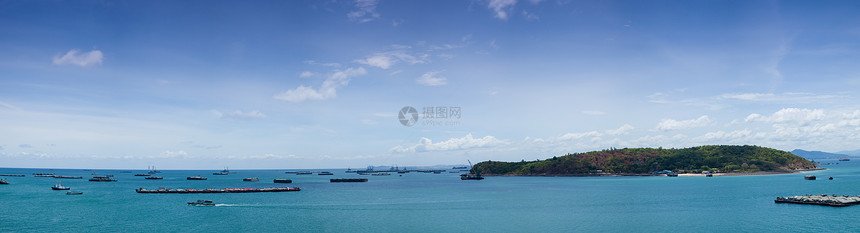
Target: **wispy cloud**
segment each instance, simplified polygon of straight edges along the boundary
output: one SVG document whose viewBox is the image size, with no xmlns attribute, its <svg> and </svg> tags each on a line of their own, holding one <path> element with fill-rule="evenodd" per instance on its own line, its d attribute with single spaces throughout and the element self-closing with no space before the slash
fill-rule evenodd
<svg viewBox="0 0 860 233">
<path fill-rule="evenodd" d="M 419 143 L 411 146 L 396 146 L 389 151 L 398 153 L 417 152 L 440 151 L 462 150 L 473 148 L 484 148 L 509 144 L 506 142 L 498 139 L 492 136 L 487 136 L 480 138 L 474 138 L 471 133 L 461 138 L 452 138 L 448 140 L 436 143 L 433 143 L 431 139 L 423 137 L 419 140 Z"/>
<path fill-rule="evenodd" d="M 344 86 L 347 86 L 352 77 L 358 76 L 366 74 L 366 70 L 361 67 L 357 68 L 350 68 L 346 70 L 336 72 L 327 78 L 323 83 L 321 87 L 317 90 L 311 87 L 301 85 L 295 89 L 289 90 L 273 96 L 273 98 L 290 102 L 301 102 L 307 100 L 322 100 L 335 98 L 337 89 Z"/>
<path fill-rule="evenodd" d="M 355 9 L 347 14 L 347 17 L 351 20 L 359 23 L 363 23 L 372 21 L 376 19 L 380 18 L 380 14 L 376 12 L 376 7 L 378 4 L 378 0 L 355 0 Z"/>
<path fill-rule="evenodd" d="M 305 71 L 301 72 L 299 76 L 304 78 L 311 77 L 315 75 L 315 73 L 308 71 Z"/>
<path fill-rule="evenodd" d="M 256 119 L 265 118 L 267 117 L 267 115 L 261 112 L 257 111 L 244 112 L 237 110 L 236 111 L 223 113 L 219 111 L 215 110 L 213 110 L 213 112 L 217 117 L 225 119 L 244 120 Z"/>
<path fill-rule="evenodd" d="M 88 52 L 82 53 L 77 49 L 72 49 L 62 56 L 58 55 L 53 57 L 53 63 L 56 65 L 75 65 L 83 67 L 94 65 L 101 64 L 103 60 L 103 53 L 99 50 L 93 50 Z"/>
<path fill-rule="evenodd" d="M 712 121 L 706 114 L 696 119 L 687 120 L 683 120 L 679 121 L 671 119 L 663 119 L 656 127 L 657 130 L 667 131 L 694 128 L 706 126 L 712 122 Z"/>
<path fill-rule="evenodd" d="M 22 148 L 32 148 L 34 147 L 29 144 L 20 144 L 19 147 Z"/>
<path fill-rule="evenodd" d="M 416 82 L 422 85 L 429 86 L 436 86 L 443 85 L 447 84 L 447 79 L 444 77 L 438 76 L 439 72 L 427 72 L 417 79 Z"/>
<path fill-rule="evenodd" d="M 797 122 L 805 125 L 811 123 L 812 121 L 816 121 L 821 120 L 825 118 L 825 114 L 823 110 L 819 109 L 812 110 L 812 109 L 789 108 L 785 108 L 780 110 L 769 116 L 762 115 L 754 113 L 746 117 L 744 121 L 750 122 L 754 122 L 758 121 L 762 122 L 773 123 Z"/>
<path fill-rule="evenodd" d="M 314 65 L 318 65 L 330 67 L 339 67 L 342 65 L 339 63 L 323 63 L 312 60 L 308 60 L 304 61 L 305 64 Z"/>
<path fill-rule="evenodd" d="M 509 16 L 508 17 L 509 13 L 513 10 L 513 6 L 516 4 L 517 0 L 490 0 L 488 4 L 488 8 L 494 11 L 495 15 L 493 16 L 499 19 L 506 20 L 507 20 Z"/>
<path fill-rule="evenodd" d="M 383 69 L 387 69 L 400 62 L 405 62 L 410 64 L 414 64 L 425 63 L 428 55 L 415 56 L 411 55 L 404 51 L 391 51 L 387 52 L 378 53 L 365 57 L 367 58 L 355 60 L 355 62 L 372 66 L 377 67 Z"/>
</svg>

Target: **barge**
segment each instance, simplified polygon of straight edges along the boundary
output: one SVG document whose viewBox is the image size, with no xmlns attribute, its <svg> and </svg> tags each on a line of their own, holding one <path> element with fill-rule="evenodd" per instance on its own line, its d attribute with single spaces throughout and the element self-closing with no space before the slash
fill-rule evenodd
<svg viewBox="0 0 860 233">
<path fill-rule="evenodd" d="M 787 197 L 778 197 L 773 201 L 776 203 L 806 204 L 811 205 L 817 205 L 837 207 L 843 207 L 855 205 L 860 204 L 860 196 L 854 196 L 842 195 L 844 196 L 820 194 L 822 195 L 807 195 Z"/>
<path fill-rule="evenodd" d="M 18 177 L 25 177 L 25 175 L 21 174 L 0 174 L 0 176 Z"/>
<path fill-rule="evenodd" d="M 273 182 L 276 183 L 292 183 L 292 180 L 288 179 L 274 179 Z"/>
<path fill-rule="evenodd" d="M 55 175 L 54 178 L 61 179 L 82 179 L 82 177 L 80 176 L 69 176 Z"/>
<path fill-rule="evenodd" d="M 368 182 L 368 179 L 366 178 L 341 178 L 337 179 L 330 179 L 330 182 L 334 183 L 335 182 Z"/>
<path fill-rule="evenodd" d="M 105 176 L 96 176 L 88 180 L 92 182 L 115 182 L 119 180 L 113 179 L 109 178 L 111 177 Z"/>
<path fill-rule="evenodd" d="M 259 178 L 254 177 L 252 178 L 244 178 L 243 181 L 252 182 L 260 181 L 259 180 Z"/>
<path fill-rule="evenodd" d="M 160 188 L 152 190 L 148 189 L 140 188 L 134 190 L 138 193 L 241 193 L 264 192 L 279 192 L 296 191 L 300 191 L 300 188 L 296 187 L 273 187 L 269 188 L 247 188 L 225 189 L 214 189 L 210 188 L 204 189 L 172 189 Z"/>
<path fill-rule="evenodd" d="M 158 180 L 163 179 L 163 177 L 157 176 L 149 176 L 151 177 L 146 177 L 143 179 L 152 180 Z"/>
</svg>

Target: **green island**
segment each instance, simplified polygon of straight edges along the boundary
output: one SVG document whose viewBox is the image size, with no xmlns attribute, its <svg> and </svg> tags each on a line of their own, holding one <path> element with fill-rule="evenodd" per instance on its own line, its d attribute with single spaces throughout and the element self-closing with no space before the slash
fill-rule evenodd
<svg viewBox="0 0 860 233">
<path fill-rule="evenodd" d="M 707 145 L 688 148 L 676 149 L 650 148 L 636 148 L 610 149 L 581 153 L 573 153 L 544 160 L 513 162 L 485 161 L 475 165 L 474 169 L 484 175 L 495 176 L 593 176 L 656 175 L 658 171 L 670 171 L 674 173 L 688 174 L 717 173 L 728 175 L 744 175 L 789 173 L 820 169 L 808 160 L 788 152 L 764 147 L 748 145 Z"/>
</svg>

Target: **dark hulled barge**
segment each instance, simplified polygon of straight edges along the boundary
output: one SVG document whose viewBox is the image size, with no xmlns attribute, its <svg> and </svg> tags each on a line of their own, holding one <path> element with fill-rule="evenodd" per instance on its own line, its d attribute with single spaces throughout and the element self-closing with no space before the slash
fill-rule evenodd
<svg viewBox="0 0 860 233">
<path fill-rule="evenodd" d="M 364 178 L 341 178 L 337 179 L 330 179 L 330 182 L 334 183 L 337 182 L 368 182 L 368 179 Z"/>
<path fill-rule="evenodd" d="M 92 182 L 115 182 L 119 180 L 113 179 L 109 178 L 111 177 L 105 176 L 96 176 L 88 180 Z"/>
<path fill-rule="evenodd" d="M 842 195 L 844 196 L 820 194 L 822 195 L 807 195 L 787 197 L 778 197 L 773 201 L 776 203 L 805 204 L 812 205 L 817 205 L 837 207 L 843 207 L 860 204 L 860 196 L 854 196 Z"/>
<path fill-rule="evenodd" d="M 170 189 L 162 188 L 151 190 L 149 189 L 139 188 L 135 190 L 138 193 L 241 193 L 264 192 L 279 192 L 296 191 L 300 191 L 300 188 L 296 187 L 273 187 L 269 188 L 247 188 L 225 189 L 214 189 L 210 188 L 204 189 Z"/>
</svg>

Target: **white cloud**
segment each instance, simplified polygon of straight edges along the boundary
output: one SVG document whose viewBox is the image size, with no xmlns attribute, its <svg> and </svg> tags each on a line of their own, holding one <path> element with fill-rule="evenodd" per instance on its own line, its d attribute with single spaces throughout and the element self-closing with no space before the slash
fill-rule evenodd
<svg viewBox="0 0 860 233">
<path fill-rule="evenodd" d="M 508 144 L 507 142 L 497 139 L 492 136 L 486 136 L 482 138 L 473 138 L 471 133 L 461 138 L 452 138 L 448 140 L 436 143 L 433 143 L 431 139 L 422 137 L 416 145 L 406 147 L 402 146 L 396 146 L 389 151 L 398 153 L 415 152 L 442 151 L 462 150 L 473 148 L 486 148 Z"/>
<path fill-rule="evenodd" d="M 436 86 L 443 85 L 447 84 L 447 79 L 444 77 L 437 76 L 439 72 L 427 72 L 417 79 L 416 82 L 423 85 L 428 86 Z"/>
<path fill-rule="evenodd" d="M 745 121 L 750 122 L 755 122 L 780 123 L 791 122 L 808 123 L 812 121 L 816 121 L 821 120 L 825 118 L 825 114 L 823 110 L 818 109 L 814 110 L 807 109 L 791 108 L 785 108 L 776 112 L 770 116 L 765 116 L 755 113 L 751 114 L 745 118 Z"/>
<path fill-rule="evenodd" d="M 304 71 L 300 73 L 300 77 L 307 78 L 307 77 L 311 77 L 315 75 L 313 72 L 308 71 Z"/>
<path fill-rule="evenodd" d="M 165 150 L 165 151 L 157 155 L 152 156 L 148 156 L 148 158 L 161 158 L 165 159 L 170 158 L 189 158 L 189 154 L 183 150 L 175 151 Z"/>
<path fill-rule="evenodd" d="M 347 85 L 352 77 L 358 76 L 366 74 L 366 70 L 361 67 L 357 68 L 350 68 L 346 70 L 336 72 L 327 78 L 323 83 L 321 87 L 317 90 L 307 86 L 301 85 L 295 89 L 286 91 L 276 95 L 272 98 L 292 102 L 301 102 L 307 100 L 322 100 L 334 98 L 336 97 L 336 89 Z"/>
<path fill-rule="evenodd" d="M 347 17 L 351 20 L 360 23 L 370 22 L 371 21 L 379 18 L 380 14 L 376 12 L 376 7 L 378 4 L 378 0 L 355 0 L 355 10 L 347 14 Z"/>
<path fill-rule="evenodd" d="M 390 68 L 393 64 L 397 62 L 394 58 L 383 54 L 375 54 L 364 59 L 356 60 L 356 62 L 384 69 L 386 69 Z"/>
<path fill-rule="evenodd" d="M 730 99 L 750 101 L 773 101 L 796 102 L 802 102 L 819 101 L 823 99 L 827 99 L 841 97 L 836 95 L 819 95 L 810 93 L 790 92 L 788 93 L 775 94 L 773 93 L 736 93 L 724 94 L 717 97 L 714 99 Z"/>
<path fill-rule="evenodd" d="M 710 118 L 706 114 L 696 119 L 687 120 L 679 121 L 671 119 L 665 119 L 658 123 L 656 129 L 665 131 L 686 129 L 706 126 L 712 122 Z"/>
<path fill-rule="evenodd" d="M 85 67 L 102 63 L 103 57 L 103 53 L 99 50 L 93 50 L 89 52 L 83 53 L 78 53 L 81 52 L 77 49 L 72 49 L 62 56 L 54 56 L 53 61 L 54 65 L 75 65 Z"/>
<path fill-rule="evenodd" d="M 504 20 L 506 20 L 508 17 L 509 12 L 512 10 L 514 5 L 516 4 L 517 0 L 490 0 L 488 6 L 488 8 L 492 9 L 495 13 L 494 17 Z"/>
<path fill-rule="evenodd" d="M 243 120 L 244 120 L 264 118 L 268 117 L 264 113 L 257 111 L 244 112 L 237 110 L 232 112 L 223 113 L 219 111 L 213 111 L 213 112 L 217 117 L 226 119 Z"/>
<path fill-rule="evenodd" d="M 389 52 L 377 53 L 369 56 L 364 59 L 355 60 L 356 63 L 364 64 L 376 67 L 383 69 L 387 69 L 399 62 L 405 62 L 413 64 L 425 63 L 428 55 L 414 56 L 402 51 L 391 51 Z"/>
<path fill-rule="evenodd" d="M 716 141 L 722 143 L 738 141 L 742 141 L 748 137 L 752 136 L 752 131 L 747 129 L 737 130 L 728 133 L 723 131 L 711 132 L 707 133 L 700 137 L 696 140 L 705 141 Z"/>
<path fill-rule="evenodd" d="M 624 125 L 623 125 L 617 129 L 613 130 L 608 130 L 607 129 L 606 134 L 613 135 L 622 135 L 627 134 L 634 129 L 635 129 L 632 125 L 626 124 Z"/>
</svg>

